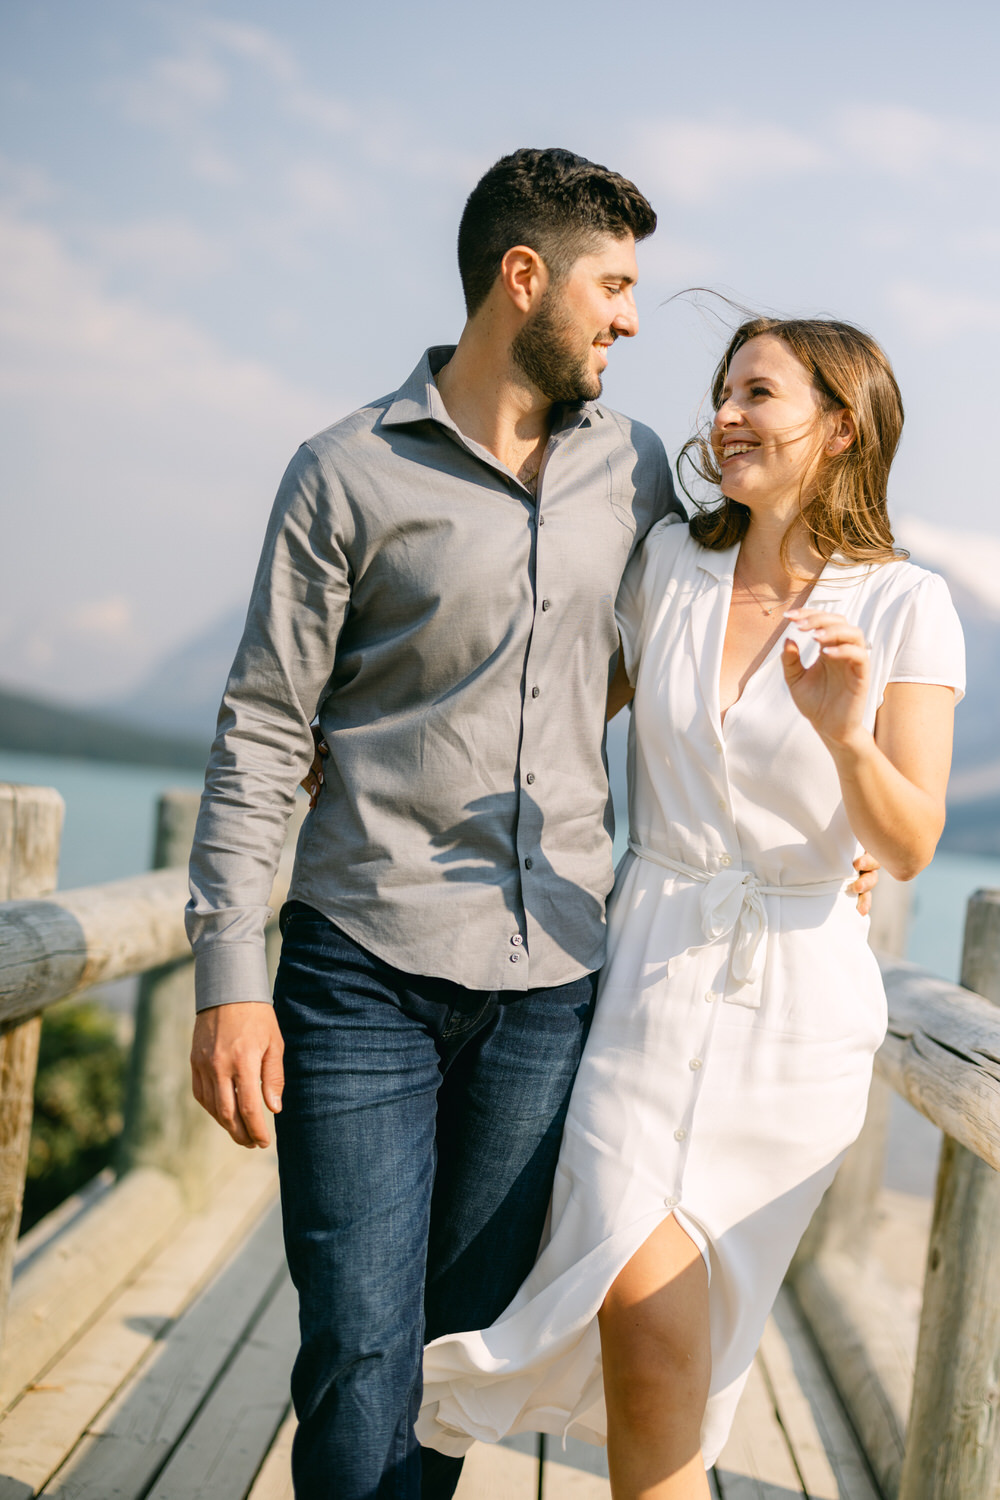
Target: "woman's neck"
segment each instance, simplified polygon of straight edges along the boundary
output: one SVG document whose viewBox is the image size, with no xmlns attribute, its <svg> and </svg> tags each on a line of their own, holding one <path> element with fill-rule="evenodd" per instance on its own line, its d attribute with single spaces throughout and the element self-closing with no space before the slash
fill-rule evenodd
<svg viewBox="0 0 1000 1500">
<path fill-rule="evenodd" d="M 767 584 L 777 593 L 785 592 L 796 582 L 803 584 L 816 579 L 823 570 L 825 560 L 816 547 L 809 533 L 803 525 L 795 523 L 783 552 L 782 545 L 789 530 L 789 519 L 783 516 L 751 516 L 749 526 L 741 544 L 738 565 L 743 579 L 751 584 Z"/>
</svg>

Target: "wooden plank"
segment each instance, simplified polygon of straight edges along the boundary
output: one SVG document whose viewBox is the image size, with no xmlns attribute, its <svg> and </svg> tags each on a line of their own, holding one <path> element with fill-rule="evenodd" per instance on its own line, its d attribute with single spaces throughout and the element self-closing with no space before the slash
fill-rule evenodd
<svg viewBox="0 0 1000 1500">
<path fill-rule="evenodd" d="M 291 1472 L 291 1448 L 297 1424 L 294 1411 L 289 1411 L 278 1432 L 251 1490 L 247 1500 L 294 1500 Z"/>
<path fill-rule="evenodd" d="M 2 1344 L 22 1207 L 33 1111 L 33 1096 L 40 1036 L 40 1019 L 27 1019 L 21 1024 L 0 1028 L 0 1340 Z M 0 785 L 0 899 L 32 898 L 50 893 L 56 885 L 64 808 L 62 798 L 52 788 Z"/>
<path fill-rule="evenodd" d="M 896 1289 L 877 1265 L 870 1261 L 862 1265 L 847 1255 L 822 1254 L 798 1273 L 792 1286 L 883 1494 L 896 1495 L 902 1464 L 913 1371 L 914 1323 Z"/>
<path fill-rule="evenodd" d="M 889 1033 L 876 1057 L 876 1071 L 908 1101 L 947 1134 L 995 1168 L 1000 1168 L 1000 1014 L 990 1001 L 962 987 L 931 976 L 909 964 L 896 960 L 881 963 L 889 1002 Z"/>
<path fill-rule="evenodd" d="M 73 1340 L 173 1231 L 182 1214 L 181 1192 L 175 1180 L 154 1169 L 144 1169 L 130 1174 L 100 1200 L 17 1279 L 11 1295 L 3 1365 L 0 1375 L 0 1411 L 4 1410 Z"/>
<path fill-rule="evenodd" d="M 471 1450 L 464 1464 L 461 1478 L 455 1493 L 455 1500 L 537 1500 L 537 1461 L 528 1455 L 498 1445 L 476 1444 Z"/>
<path fill-rule="evenodd" d="M 274 1159 L 249 1155 L 246 1164 L 225 1183 L 208 1210 L 187 1222 L 133 1283 L 129 1284 L 63 1357 L 50 1367 L 43 1382 L 28 1391 L 0 1424 L 0 1500 L 13 1500 L 25 1483 L 34 1495 L 54 1474 L 84 1432 L 173 1321 L 177 1319 L 207 1281 L 251 1233 L 254 1224 L 274 1199 L 277 1186 Z"/>
<path fill-rule="evenodd" d="M 296 1293 L 286 1275 L 246 1340 L 216 1386 L 187 1434 L 149 1492 L 148 1500 L 243 1500 L 270 1446 L 287 1407 L 290 1374 L 298 1342 Z"/>
<path fill-rule="evenodd" d="M 544 1467 L 544 1500 L 611 1500 L 611 1487 L 608 1479 L 579 1469 L 569 1464 L 548 1460 Z"/>
<path fill-rule="evenodd" d="M 762 1363 L 775 1408 L 810 1500 L 880 1500 L 862 1453 L 790 1292 L 783 1288 L 767 1326 L 760 1350 Z"/>
<path fill-rule="evenodd" d="M 785 1435 L 779 1423 L 759 1361 L 755 1361 L 737 1411 L 731 1434 L 716 1466 L 716 1476 L 724 1500 L 789 1500 L 804 1494 Z"/>
<path fill-rule="evenodd" d="M 241 1252 L 218 1275 L 163 1338 L 154 1344 L 148 1357 L 105 1408 L 43 1493 L 47 1500 L 138 1500 L 163 1466 L 262 1307 L 270 1302 L 277 1279 L 285 1274 L 279 1212 L 276 1204 L 251 1234 Z"/>
</svg>

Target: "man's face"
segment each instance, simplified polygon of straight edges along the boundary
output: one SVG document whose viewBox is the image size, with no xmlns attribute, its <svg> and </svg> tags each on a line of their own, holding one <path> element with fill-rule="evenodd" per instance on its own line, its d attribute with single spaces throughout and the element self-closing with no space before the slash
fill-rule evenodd
<svg viewBox="0 0 1000 1500">
<path fill-rule="evenodd" d="M 631 235 L 619 240 L 608 236 L 593 251 L 579 257 L 563 280 L 548 286 L 537 309 L 516 336 L 511 347 L 512 358 L 540 393 L 550 401 L 570 403 L 598 398 L 602 389 L 602 375 L 608 361 L 608 350 L 618 337 L 635 335 L 638 324 L 633 292 L 637 277 L 635 243 Z"/>
</svg>

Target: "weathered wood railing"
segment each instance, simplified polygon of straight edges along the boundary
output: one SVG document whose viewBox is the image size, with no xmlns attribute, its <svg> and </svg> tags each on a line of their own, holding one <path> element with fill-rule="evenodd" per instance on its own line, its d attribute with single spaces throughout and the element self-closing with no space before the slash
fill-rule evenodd
<svg viewBox="0 0 1000 1500">
<path fill-rule="evenodd" d="M 193 1010 L 193 965 L 182 919 L 188 888 L 185 869 L 199 799 L 192 792 L 167 792 L 160 801 L 152 872 L 86 889 L 54 894 L 63 808 L 59 794 L 45 788 L 0 785 L 0 1339 L 4 1336 L 26 1170 L 41 1014 L 50 1005 L 104 982 L 141 975 L 114 1202 L 96 1204 L 89 1216 L 85 1285 L 75 1265 L 75 1285 L 62 1288 L 51 1264 L 33 1265 L 18 1283 L 11 1323 L 0 1351 L 0 1411 L 67 1338 L 67 1318 L 80 1324 L 122 1273 L 123 1255 L 139 1260 L 178 1217 L 197 1208 L 236 1150 L 191 1098 L 188 1056 Z M 291 861 L 283 861 L 271 898 L 276 910 L 287 890 Z"/>
<path fill-rule="evenodd" d="M 931 977 L 894 957 L 882 958 L 890 1005 L 890 1032 L 879 1054 L 867 1123 L 804 1239 L 789 1276 L 888 1500 L 1000 1500 L 1000 893 L 979 892 L 969 904 L 961 987 Z M 27 1306 L 45 1304 L 46 1318 L 13 1318 L 0 1359 L 0 1411 L 66 1337 L 65 1308 L 79 1321 L 104 1296 L 103 1281 L 120 1275 L 124 1256 L 139 1259 L 171 1220 L 199 1203 L 218 1174 L 220 1144 L 227 1139 L 191 1101 L 187 1060 L 194 976 L 181 918 L 187 889 L 182 865 L 190 843 L 197 800 L 189 793 L 168 793 L 161 801 L 153 872 L 123 881 L 53 896 L 63 804 L 49 789 L 0 786 L 0 1330 L 6 1306 L 23 1190 L 41 1012 L 50 1004 L 106 980 L 142 974 L 115 1202 L 100 1202 L 89 1212 L 87 1287 L 63 1285 L 53 1265 L 32 1266 L 17 1284 Z M 876 1271 L 868 1251 L 883 1172 L 891 1088 L 945 1132 L 916 1356 L 892 1282 Z M 905 911 L 897 888 L 884 881 L 872 941 L 885 955 L 902 952 Z M 271 899 L 277 906 L 288 884 L 285 865 Z"/>
<path fill-rule="evenodd" d="M 995 1500 L 1000 1496 L 1000 923 L 1000 892 L 979 891 L 969 900 L 960 986 L 933 977 L 900 959 L 905 911 L 900 889 L 885 882 L 873 930 L 889 1001 L 889 1029 L 879 1054 L 865 1129 L 841 1168 L 793 1262 L 790 1278 L 884 1493 L 891 1500 Z M 944 1132 L 915 1355 L 913 1329 L 897 1287 L 876 1265 L 869 1251 L 886 1156 L 890 1089 L 896 1092 Z"/>
</svg>

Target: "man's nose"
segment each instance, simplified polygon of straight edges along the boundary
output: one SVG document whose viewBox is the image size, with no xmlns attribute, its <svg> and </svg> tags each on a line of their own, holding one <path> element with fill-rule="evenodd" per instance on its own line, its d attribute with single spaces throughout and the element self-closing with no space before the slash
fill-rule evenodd
<svg viewBox="0 0 1000 1500">
<path fill-rule="evenodd" d="M 638 330 L 638 315 L 633 294 L 629 291 L 625 296 L 625 304 L 613 320 L 611 325 L 618 335 L 628 337 L 634 336 Z"/>
</svg>

